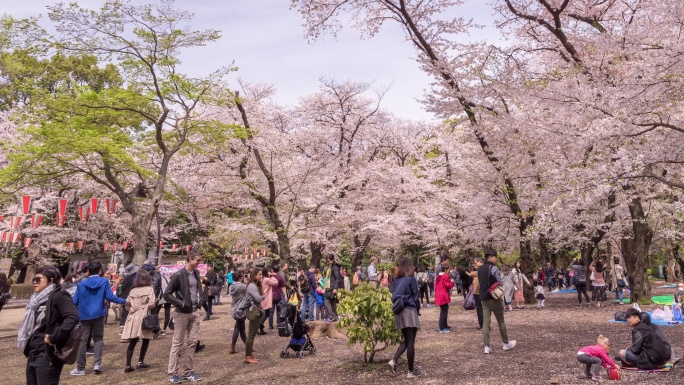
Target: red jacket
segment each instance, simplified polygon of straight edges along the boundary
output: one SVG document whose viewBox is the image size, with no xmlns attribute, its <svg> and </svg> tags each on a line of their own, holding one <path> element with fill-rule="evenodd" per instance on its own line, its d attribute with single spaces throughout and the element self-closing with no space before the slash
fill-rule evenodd
<svg viewBox="0 0 684 385">
<path fill-rule="evenodd" d="M 440 273 L 435 280 L 435 298 L 434 303 L 438 306 L 451 303 L 451 299 L 448 291 L 454 287 L 454 283 L 451 279 L 448 274 Z"/>
</svg>

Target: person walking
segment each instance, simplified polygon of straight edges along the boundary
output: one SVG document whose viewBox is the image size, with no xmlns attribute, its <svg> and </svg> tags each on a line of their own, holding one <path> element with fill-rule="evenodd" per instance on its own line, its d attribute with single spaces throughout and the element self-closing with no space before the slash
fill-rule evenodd
<svg viewBox="0 0 684 385">
<path fill-rule="evenodd" d="M 552 265 L 551 262 L 547 262 L 545 272 L 546 282 L 549 292 L 553 291 L 555 284 L 554 279 L 555 273 L 555 269 Z"/>
<path fill-rule="evenodd" d="M 9 280 L 5 273 L 0 273 L 0 311 L 1 311 L 6 302 L 11 298 L 11 285 Z"/>
<path fill-rule="evenodd" d="M 201 282 L 200 276 L 197 268 L 201 261 L 203 255 L 197 249 L 193 249 L 187 254 L 185 267 L 173 274 L 164 293 L 164 299 L 175 307 L 174 317 L 174 334 L 169 356 L 168 370 L 169 382 L 174 383 L 179 383 L 187 381 L 200 381 L 202 378 L 194 372 L 194 355 L 198 342 L 200 331 Z M 184 364 L 179 376 L 179 358 L 182 354 Z"/>
<path fill-rule="evenodd" d="M 261 309 L 261 305 L 264 300 L 262 294 L 263 271 L 258 268 L 254 268 L 251 274 L 246 294 L 251 302 L 251 305 L 246 317 L 249 322 L 246 343 L 245 360 L 243 361 L 247 364 L 256 364 L 260 361 L 253 356 L 253 342 L 259 328 L 262 317 L 263 310 Z"/>
<path fill-rule="evenodd" d="M 55 355 L 55 349 L 61 350 L 68 340 L 72 331 L 79 323 L 78 311 L 72 300 L 71 295 L 62 289 L 60 283 L 61 275 L 58 269 L 53 266 L 43 266 L 38 268 L 32 281 L 34 291 L 26 307 L 26 313 L 23 318 L 18 332 L 17 345 L 27 359 L 25 372 L 27 385 L 59 385 L 63 364 Z"/>
<path fill-rule="evenodd" d="M 316 266 L 310 266 L 309 270 L 305 271 L 303 275 L 299 277 L 299 286 L 303 296 L 302 300 L 301 315 L 302 320 L 306 320 L 307 311 L 309 321 L 314 321 L 315 317 L 315 292 L 317 285 L 314 273 Z"/>
<path fill-rule="evenodd" d="M 613 281 L 613 286 L 615 289 L 616 294 L 616 298 L 619 302 L 619 304 L 623 304 L 624 300 L 624 290 L 627 286 L 626 275 L 624 269 L 620 263 L 620 258 L 616 256 L 613 260 L 614 264 L 612 277 Z"/>
<path fill-rule="evenodd" d="M 263 297 L 263 301 L 261 303 L 261 308 L 263 312 L 261 316 L 259 331 L 257 334 L 262 335 L 268 334 L 265 331 L 265 322 L 269 316 L 273 303 L 273 294 L 274 290 L 277 290 L 278 280 L 273 272 L 268 268 L 263 268 L 262 271 L 261 293 Z M 272 322 L 268 329 L 273 329 Z"/>
<path fill-rule="evenodd" d="M 119 283 L 117 290 L 116 295 L 121 298 L 126 299 L 128 295 L 132 289 L 137 278 L 137 274 L 139 269 L 137 265 L 131 263 L 126 266 L 124 270 L 124 278 Z M 126 318 L 128 313 L 123 305 L 121 308 L 121 313 L 119 319 L 120 332 L 122 331 L 125 324 Z"/>
<path fill-rule="evenodd" d="M 577 291 L 579 306 L 583 305 L 582 304 L 582 296 L 583 294 L 588 305 L 591 305 L 589 297 L 586 290 L 586 270 L 584 264 L 582 260 L 578 258 L 571 263 L 570 268 L 574 271 L 574 275 L 575 285 Z"/>
<path fill-rule="evenodd" d="M 592 301 L 597 304 L 597 307 L 601 307 L 603 302 L 607 301 L 606 290 L 606 282 L 604 278 L 604 264 L 602 259 L 599 259 L 591 265 L 590 269 L 594 277 L 592 284 Z"/>
<path fill-rule="evenodd" d="M 204 321 L 208 321 L 213 314 L 213 307 L 214 299 L 219 290 L 217 286 L 218 282 L 218 277 L 216 272 L 214 272 L 213 265 L 208 265 L 206 275 L 202 278 L 203 290 L 203 297 L 207 297 L 204 300 L 202 305 L 205 311 L 205 316 Z"/>
<path fill-rule="evenodd" d="M 476 310 L 478 321 L 478 331 L 482 331 L 483 321 L 483 311 L 482 304 L 480 296 L 480 288 L 479 279 L 477 274 L 477 270 L 483 263 L 482 259 L 478 257 L 473 259 L 473 270 L 468 274 L 471 276 L 473 283 L 473 292 L 476 306 Z"/>
<path fill-rule="evenodd" d="M 286 286 L 286 281 L 282 275 L 278 274 L 279 270 L 278 266 L 273 266 L 273 276 L 277 281 L 277 285 L 271 289 L 272 295 L 272 305 L 269 311 L 268 317 L 269 323 L 269 329 L 273 329 L 273 322 L 274 314 L 276 317 L 276 326 L 280 317 L 281 309 L 278 305 L 281 302 L 287 301 Z"/>
<path fill-rule="evenodd" d="M 484 343 L 484 353 L 489 355 L 492 351 L 490 341 L 490 333 L 491 315 L 493 312 L 496 318 L 503 343 L 503 350 L 508 350 L 513 349 L 516 345 L 516 340 L 509 340 L 504 319 L 504 308 L 502 298 L 496 299 L 492 296 L 489 290 L 494 284 L 503 285 L 503 280 L 500 272 L 496 265 L 497 257 L 496 251 L 492 250 L 485 251 L 485 262 L 478 269 L 478 277 L 480 284 L 480 297 L 482 302 L 483 312 L 483 327 L 482 327 Z"/>
<path fill-rule="evenodd" d="M 425 298 L 427 308 L 430 306 L 429 300 L 429 291 L 428 284 L 429 278 L 428 274 L 423 266 L 418 266 L 418 272 L 415 274 L 419 290 L 419 295 L 421 306 L 423 303 L 423 298 Z"/>
<path fill-rule="evenodd" d="M 447 318 L 448 318 L 449 305 L 451 301 L 449 292 L 455 285 L 454 281 L 450 276 L 450 269 L 448 257 L 444 256 L 441 260 L 441 270 L 435 280 L 435 293 L 434 302 L 440 309 L 438 329 L 440 333 L 447 333 L 451 331 L 451 328 L 448 324 Z"/>
<path fill-rule="evenodd" d="M 523 308 L 524 301 L 525 301 L 523 292 L 524 288 L 524 284 L 530 285 L 530 282 L 522 271 L 521 265 L 521 261 L 516 261 L 510 273 L 512 279 L 515 286 L 514 291 L 513 298 L 515 302 L 515 307 L 519 309 Z"/>
<path fill-rule="evenodd" d="M 378 273 L 377 268 L 378 258 L 376 257 L 372 257 L 369 265 L 367 269 L 368 271 L 368 279 L 369 283 L 373 288 L 377 288 L 378 286 Z"/>
<path fill-rule="evenodd" d="M 243 299 L 246 296 L 247 286 L 243 281 L 243 272 L 239 270 L 232 273 L 233 283 L 230 285 L 229 294 L 232 300 L 231 308 L 234 309 Z M 236 354 L 236 349 L 235 349 L 238 337 L 246 344 L 246 338 L 245 319 L 236 319 L 235 321 L 229 354 Z"/>
<path fill-rule="evenodd" d="M 104 327 L 107 310 L 105 306 L 105 300 L 119 304 L 125 304 L 126 300 L 118 297 L 113 294 L 110 285 L 109 280 L 99 275 L 102 270 L 102 266 L 100 262 L 91 262 L 88 266 L 88 277 L 78 283 L 77 289 L 73 297 L 73 302 L 78 308 L 80 323 L 83 330 L 80 347 L 77 360 L 77 366 L 69 374 L 73 376 L 82 376 L 86 374 L 85 370 L 87 345 L 91 335 L 94 342 L 94 364 L 93 369 L 96 374 L 101 374 L 103 370 L 101 361 L 104 344 Z"/>
<path fill-rule="evenodd" d="M 502 287 L 504 291 L 504 302 L 505 312 L 509 312 L 513 310 L 512 303 L 514 295 L 515 289 L 515 285 L 510 275 L 510 271 L 507 266 L 504 266 L 502 270 L 502 275 L 503 283 Z M 544 284 L 538 280 L 537 285 Z"/>
<path fill-rule="evenodd" d="M 160 278 L 160 282 L 161 292 L 154 310 L 154 314 L 159 314 L 161 309 L 164 308 L 164 319 L 163 328 L 156 332 L 154 336 L 156 338 L 161 336 L 165 336 L 170 323 L 171 317 L 171 304 L 165 300 L 163 295 L 169 283 L 169 278 L 167 274 L 162 274 L 158 271 Z"/>
<path fill-rule="evenodd" d="M 410 258 L 402 258 L 398 263 L 397 277 L 394 283 L 393 303 L 400 301 L 405 305 L 399 314 L 395 314 L 395 328 L 401 330 L 403 338 L 402 342 L 397 349 L 393 358 L 389 361 L 389 365 L 392 372 L 396 374 L 396 363 L 402 355 L 406 352 L 407 356 L 408 369 L 407 378 L 415 378 L 421 376 L 421 371 L 415 368 L 414 364 L 415 354 L 415 343 L 417 332 L 420 327 L 419 317 L 420 313 L 420 307 L 419 292 L 416 280 L 414 276 L 414 265 Z"/>
<path fill-rule="evenodd" d="M 126 357 L 126 364 L 124 372 L 129 373 L 137 369 L 143 369 L 151 367 L 143 361 L 149 345 L 149 341 L 153 338 L 153 332 L 143 328 L 143 322 L 145 317 L 155 306 L 155 294 L 152 285 L 152 278 L 146 270 L 141 270 L 138 274 L 138 278 L 126 301 L 125 306 L 128 312 L 128 316 L 123 330 L 121 338 L 130 340 L 129 341 Z M 142 339 L 141 347 L 138 361 L 135 369 L 131 366 L 131 362 L 134 350 L 137 344 L 140 339 Z"/>
<path fill-rule="evenodd" d="M 337 313 L 338 291 L 342 290 L 344 283 L 340 268 L 340 264 L 335 261 L 335 256 L 332 254 L 328 254 L 326 260 L 329 266 L 326 277 L 324 297 L 324 302 L 328 316 L 327 321 L 330 322 L 336 322 L 340 320 Z"/>
</svg>

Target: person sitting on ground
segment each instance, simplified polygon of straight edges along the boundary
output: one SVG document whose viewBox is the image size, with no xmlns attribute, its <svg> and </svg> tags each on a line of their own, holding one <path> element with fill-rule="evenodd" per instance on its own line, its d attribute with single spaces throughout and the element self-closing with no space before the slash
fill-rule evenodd
<svg viewBox="0 0 684 385">
<path fill-rule="evenodd" d="M 599 335 L 596 345 L 587 346 L 580 348 L 577 354 L 577 361 L 585 365 L 585 376 L 597 382 L 601 382 L 600 372 L 601 366 L 605 368 L 611 367 L 620 370 L 620 366 L 615 363 L 608 355 L 611 345 L 609 338 Z M 593 374 L 592 376 L 591 369 L 592 365 L 595 365 Z"/>
<path fill-rule="evenodd" d="M 677 288 L 675 291 L 673 295 L 673 299 L 675 303 L 681 304 L 683 299 L 684 299 L 684 282 L 680 282 L 677 284 Z"/>
<path fill-rule="evenodd" d="M 627 322 L 632 329 L 632 344 L 629 348 L 620 350 L 619 354 L 624 366 L 634 366 L 640 369 L 653 369 L 658 368 L 665 364 L 671 357 L 671 349 L 668 342 L 663 340 L 662 335 L 650 325 L 642 321 L 642 313 L 633 308 L 629 308 L 625 313 Z"/>
</svg>

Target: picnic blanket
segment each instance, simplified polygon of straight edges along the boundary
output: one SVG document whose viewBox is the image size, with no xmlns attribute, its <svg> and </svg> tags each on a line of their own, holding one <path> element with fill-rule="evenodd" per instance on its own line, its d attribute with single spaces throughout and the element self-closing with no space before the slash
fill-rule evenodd
<svg viewBox="0 0 684 385">
<path fill-rule="evenodd" d="M 677 286 L 677 284 L 667 284 L 659 286 L 656 288 L 676 288 Z"/>
<path fill-rule="evenodd" d="M 556 294 L 572 293 L 576 293 L 576 289 L 564 289 L 562 290 L 554 291 L 551 293 Z"/>
<path fill-rule="evenodd" d="M 623 300 L 623 304 L 630 304 L 631 302 L 632 301 L 628 298 L 624 298 Z M 619 303 L 619 301 L 617 300 L 612 300 L 609 302 L 614 303 Z"/>
<path fill-rule="evenodd" d="M 652 296 L 651 300 L 656 304 L 663 305 L 670 305 L 673 303 L 674 299 L 673 300 L 673 295 L 663 295 L 659 296 Z"/>
<path fill-rule="evenodd" d="M 655 369 L 640 369 L 636 367 L 624 366 L 622 366 L 622 369 L 627 370 L 631 370 L 639 372 L 669 372 L 674 366 L 681 358 L 671 358 L 666 364 L 659 368 Z"/>
<path fill-rule="evenodd" d="M 665 321 L 661 319 L 655 319 L 651 318 L 651 323 L 656 325 L 663 326 L 676 326 L 676 325 L 684 323 L 684 321 Z M 617 321 L 613 319 L 614 320 L 610 320 L 610 322 L 615 323 L 625 323 L 628 321 Z M 652 316 L 652 312 L 648 312 L 649 316 Z"/>
</svg>

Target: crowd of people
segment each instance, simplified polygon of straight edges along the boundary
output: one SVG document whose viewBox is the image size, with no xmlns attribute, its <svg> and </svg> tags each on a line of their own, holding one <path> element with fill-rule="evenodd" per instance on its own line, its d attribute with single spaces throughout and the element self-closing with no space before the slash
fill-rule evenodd
<svg viewBox="0 0 684 385">
<path fill-rule="evenodd" d="M 493 316 L 496 320 L 504 352 L 516 347 L 516 340 L 509 338 L 504 313 L 523 306 L 525 285 L 534 285 L 538 307 L 545 307 L 545 290 L 554 291 L 570 284 L 576 287 L 580 304 L 583 296 L 589 302 L 586 290 L 587 278 L 591 282 L 594 302 L 599 306 L 606 300 L 606 286 L 615 288 L 618 299 L 627 285 L 625 272 L 616 259 L 610 270 L 600 258 L 586 268 L 581 260 L 574 260 L 566 270 L 568 276 L 552 275 L 556 270 L 548 263 L 545 270 L 532 276 L 532 282 L 522 273 L 520 262 L 499 269 L 497 252 L 491 250 L 485 251 L 484 258 L 473 258 L 471 269 L 453 268 L 448 257 L 442 257 L 435 274 L 424 266 L 415 267 L 411 259 L 403 258 L 391 269 L 378 267 L 378 258 L 372 258 L 367 269 L 357 268 L 351 278 L 332 254 L 326 256 L 324 269 L 311 265 L 308 270 L 291 271 L 287 265 L 215 273 L 211 266 L 203 277 L 197 268 L 202 261 L 201 252 L 193 249 L 186 257 L 185 265 L 169 277 L 162 275 L 152 263 L 147 262 L 139 268 L 132 264 L 126 267 L 123 276 L 107 275 L 99 262 L 91 262 L 84 271 L 62 277 L 56 268 L 49 266 L 39 267 L 33 279 L 34 293 L 29 301 L 18 335 L 17 345 L 27 357 L 26 379 L 28 384 L 58 384 L 64 363 L 61 353 L 79 324 L 81 336 L 77 344 L 76 366 L 69 373 L 75 376 L 85 376 L 87 356 L 93 355 L 93 373 L 103 374 L 104 327 L 112 303 L 120 326 L 120 340 L 128 343 L 123 371 L 127 373 L 151 367 L 144 360 L 151 340 L 164 335 L 169 327 L 173 332 L 167 370 L 169 382 L 201 381 L 201 376 L 194 371 L 194 353 L 202 349 L 200 341 L 201 322 L 212 319 L 212 305 L 218 304 L 223 285 L 231 298 L 234 326 L 229 354 L 237 354 L 238 338 L 245 344 L 244 364 L 259 364 L 253 348 L 255 337 L 275 328 L 273 318 L 281 316 L 279 303 L 290 301 L 294 295 L 301 304 L 302 320 L 333 322 L 340 320 L 337 311 L 338 292 L 366 283 L 374 288 L 387 287 L 392 293 L 396 329 L 401 330 L 403 339 L 389 365 L 391 372 L 396 373 L 398 359 L 406 352 L 409 378 L 421 377 L 421 371 L 415 367 L 415 344 L 420 325 L 420 309 L 433 303 L 440 309 L 437 328 L 440 333 L 449 333 L 448 313 L 453 293 L 473 296 L 477 317 L 477 328 L 482 334 L 485 355 L 493 352 L 490 331 Z M 660 365 L 670 358 L 670 347 L 664 334 L 652 323 L 646 314 L 629 308 L 625 317 L 633 330 L 633 346 L 619 351 L 619 365 L 609 358 L 610 341 L 601 335 L 596 345 L 580 349 L 576 359 L 585 366 L 587 377 L 598 379 L 596 365 L 618 369 L 623 365 L 643 367 Z M 6 277 L 0 275 L 0 291 L 9 291 Z M 138 360 L 133 363 L 133 355 L 139 344 Z M 160 323 L 160 309 L 164 309 L 164 323 Z M 665 343 L 667 349 L 658 348 Z"/>
</svg>

